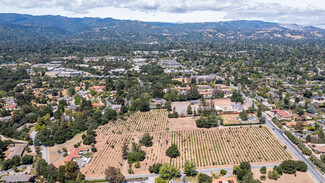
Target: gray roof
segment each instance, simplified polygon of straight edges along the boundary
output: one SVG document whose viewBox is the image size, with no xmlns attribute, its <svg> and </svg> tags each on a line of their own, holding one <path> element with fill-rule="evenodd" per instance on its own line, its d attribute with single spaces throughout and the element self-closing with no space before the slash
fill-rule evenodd
<svg viewBox="0 0 325 183">
<path fill-rule="evenodd" d="M 10 159 L 14 157 L 14 156 L 18 156 L 21 157 L 26 146 L 27 145 L 18 145 L 20 146 L 15 146 L 14 150 L 10 153 L 9 157 Z"/>
</svg>

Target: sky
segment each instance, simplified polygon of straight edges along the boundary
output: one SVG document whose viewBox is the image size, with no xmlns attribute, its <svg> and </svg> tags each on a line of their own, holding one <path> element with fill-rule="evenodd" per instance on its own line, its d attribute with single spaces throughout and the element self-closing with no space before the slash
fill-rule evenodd
<svg viewBox="0 0 325 183">
<path fill-rule="evenodd" d="M 117 19 L 125 19 L 145 21 L 168 22 L 178 23 L 185 22 L 212 22 L 234 20 L 258 20 L 288 24 L 310 25 L 325 28 L 325 0 L 0 0 L 0 13 L 17 13 L 37 15 L 58 15 L 72 17 L 99 17 L 104 18 L 109 17 Z"/>
</svg>

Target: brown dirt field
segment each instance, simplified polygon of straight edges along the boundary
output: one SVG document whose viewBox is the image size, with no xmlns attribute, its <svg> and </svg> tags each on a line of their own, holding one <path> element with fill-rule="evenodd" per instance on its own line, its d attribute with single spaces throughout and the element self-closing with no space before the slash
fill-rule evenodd
<svg viewBox="0 0 325 183">
<path fill-rule="evenodd" d="M 194 117 L 186 117 L 182 118 L 169 118 L 169 128 L 171 131 L 188 130 L 192 130 L 197 129 L 195 119 L 192 118 Z"/>
<path fill-rule="evenodd" d="M 60 154 L 56 153 L 55 154 L 51 154 L 50 157 L 50 162 L 53 163 L 56 159 L 60 157 Z"/>
<path fill-rule="evenodd" d="M 298 172 L 298 170 L 295 177 L 294 174 L 283 174 L 280 178 L 276 180 L 273 180 L 266 178 L 266 180 L 261 182 L 266 183 L 315 183 L 315 182 L 310 176 L 307 172 Z M 255 179 L 260 179 L 260 177 L 262 174 L 260 173 L 260 169 L 252 169 L 253 174 Z M 271 168 L 267 168 L 267 172 L 273 169 Z M 267 173 L 265 175 L 267 178 Z"/>
<path fill-rule="evenodd" d="M 232 166 L 243 161 L 249 161 L 253 164 L 279 163 L 287 159 L 292 159 L 292 155 L 288 151 L 284 149 L 284 145 L 276 139 L 267 127 L 261 127 L 256 126 L 248 127 L 217 128 L 209 129 L 201 129 L 169 131 L 165 129 L 168 125 L 167 111 L 163 110 L 151 110 L 150 112 L 142 113 L 138 112 L 131 115 L 129 119 L 101 126 L 97 131 L 98 136 L 96 138 L 97 142 L 96 147 L 98 152 L 94 154 L 93 158 L 90 163 L 81 169 L 82 173 L 89 177 L 104 177 L 104 171 L 108 165 L 113 166 L 120 169 L 123 174 L 127 174 L 128 165 L 126 161 L 122 159 L 121 149 L 124 142 L 128 142 L 130 148 L 133 141 L 137 143 L 139 139 L 145 132 L 149 132 L 153 137 L 153 147 L 141 147 L 146 153 L 146 159 L 140 163 L 141 167 L 137 169 L 132 167 L 135 174 L 142 174 L 149 173 L 148 169 L 152 164 L 157 163 L 171 162 L 172 165 L 182 168 L 186 160 L 190 160 L 194 161 L 199 169 L 204 168 L 211 168 L 228 166 Z M 177 158 L 171 160 L 165 154 L 166 149 L 173 143 L 177 145 L 181 155 Z M 176 129 L 182 127 L 175 125 Z M 175 121 L 183 119 L 179 118 Z M 185 119 L 186 123 L 190 123 Z"/>
<path fill-rule="evenodd" d="M 82 133 L 78 134 L 73 138 L 62 144 L 58 144 L 49 148 L 49 150 L 50 154 L 59 151 L 57 150 L 61 150 L 62 152 L 62 148 L 65 147 L 68 151 L 72 148 L 74 148 L 74 144 L 79 143 L 77 142 L 82 142 L 82 138 L 80 137 L 85 133 Z"/>
<path fill-rule="evenodd" d="M 65 89 L 63 90 L 62 91 L 62 95 L 65 97 L 69 97 L 68 91 L 69 90 Z"/>
<path fill-rule="evenodd" d="M 224 99 L 215 99 L 211 100 L 214 102 L 214 105 L 223 106 L 228 105 L 232 105 L 233 101 L 232 103 L 231 100 L 228 98 Z"/>
<path fill-rule="evenodd" d="M 240 122 L 235 118 L 239 116 L 236 114 L 228 114 L 230 115 L 226 114 L 228 115 L 221 115 L 222 119 L 223 117 L 224 122 L 222 122 L 226 125 L 227 124 L 240 124 Z"/>
</svg>

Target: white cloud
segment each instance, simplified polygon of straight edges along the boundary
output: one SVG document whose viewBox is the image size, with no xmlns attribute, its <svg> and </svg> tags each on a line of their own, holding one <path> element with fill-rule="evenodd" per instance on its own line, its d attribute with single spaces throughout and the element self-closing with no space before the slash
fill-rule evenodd
<svg viewBox="0 0 325 183">
<path fill-rule="evenodd" d="M 141 12 L 146 12 L 148 16 L 156 14 L 157 12 L 166 14 L 187 14 L 197 12 L 217 12 L 225 14 L 224 19 L 226 20 L 241 19 L 255 19 L 285 23 L 294 23 L 308 25 L 325 26 L 325 3 L 318 0 L 293 0 L 295 1 L 289 0 L 22 0 L 0 0 L 0 2 L 9 6 L 15 6 L 19 8 L 53 8 L 57 7 L 69 12 L 76 14 L 84 14 L 86 15 L 94 10 L 106 7 L 109 8 L 121 8 Z M 204 16 L 201 20 L 204 21 Z"/>
</svg>

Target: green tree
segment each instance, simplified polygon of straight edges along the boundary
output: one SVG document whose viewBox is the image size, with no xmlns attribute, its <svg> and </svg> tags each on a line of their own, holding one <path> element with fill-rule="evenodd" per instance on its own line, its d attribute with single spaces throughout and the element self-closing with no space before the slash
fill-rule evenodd
<svg viewBox="0 0 325 183">
<path fill-rule="evenodd" d="M 35 168 L 37 173 L 40 175 L 47 177 L 47 168 L 48 164 L 47 163 L 44 159 L 41 159 L 36 162 L 36 166 Z"/>
<path fill-rule="evenodd" d="M 153 144 L 152 139 L 153 141 L 153 139 L 152 135 L 151 137 L 149 133 L 145 133 L 142 138 L 139 142 L 141 144 L 147 147 L 151 147 Z"/>
<path fill-rule="evenodd" d="M 114 167 L 109 166 L 105 171 L 104 173 L 105 175 L 106 180 L 111 183 L 121 183 L 126 181 L 126 179 L 124 175 L 120 172 L 120 170 Z"/>
<path fill-rule="evenodd" d="M 158 174 L 160 169 L 162 165 L 163 164 L 158 163 L 157 164 L 153 164 L 153 165 L 149 167 L 149 171 L 150 173 L 154 173 Z"/>
<path fill-rule="evenodd" d="M 166 155 L 171 158 L 176 158 L 176 157 L 180 156 L 180 153 L 177 146 L 174 144 L 172 144 L 166 151 Z"/>
<path fill-rule="evenodd" d="M 266 170 L 267 170 L 265 166 L 264 166 L 260 168 L 260 173 L 262 174 L 266 174 Z"/>
<path fill-rule="evenodd" d="M 77 163 L 78 162 L 72 161 L 68 161 L 65 166 L 66 166 L 66 171 L 65 176 L 66 180 L 75 181 L 80 171 L 79 166 Z"/>
<path fill-rule="evenodd" d="M 56 171 L 56 177 L 58 182 L 62 183 L 66 182 L 65 181 L 66 168 L 65 165 L 60 165 L 58 169 Z"/>
<path fill-rule="evenodd" d="M 188 105 L 187 110 L 187 114 L 192 114 L 192 109 L 191 105 Z"/>
<path fill-rule="evenodd" d="M 184 165 L 184 173 L 188 176 L 193 176 L 197 175 L 198 172 L 196 170 L 196 164 L 194 162 L 186 161 Z"/>
<path fill-rule="evenodd" d="M 296 169 L 297 171 L 306 172 L 307 171 L 308 167 L 306 163 L 302 161 L 296 161 Z"/>
<path fill-rule="evenodd" d="M 296 173 L 296 162 L 293 160 L 287 160 L 283 161 L 280 165 L 281 169 L 282 167 L 283 173 L 293 174 Z"/>
<path fill-rule="evenodd" d="M 178 168 L 170 165 L 171 164 L 165 163 L 163 163 L 159 171 L 160 177 L 164 179 L 169 180 L 174 177 L 180 176 L 180 172 Z"/>
<path fill-rule="evenodd" d="M 207 175 L 202 173 L 201 172 L 198 176 L 198 183 L 212 183 L 212 182 L 211 178 Z"/>
<path fill-rule="evenodd" d="M 248 120 L 248 115 L 246 111 L 242 111 L 239 115 L 242 120 L 244 121 Z"/>
<path fill-rule="evenodd" d="M 33 162 L 33 156 L 31 155 L 26 155 L 22 157 L 22 161 L 21 159 L 23 165 L 30 164 L 34 163 Z"/>
<path fill-rule="evenodd" d="M 275 170 L 271 171 L 269 171 L 268 174 L 268 178 L 271 179 L 276 180 L 282 175 L 280 174 Z"/>
</svg>

